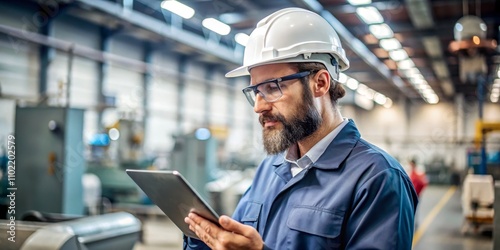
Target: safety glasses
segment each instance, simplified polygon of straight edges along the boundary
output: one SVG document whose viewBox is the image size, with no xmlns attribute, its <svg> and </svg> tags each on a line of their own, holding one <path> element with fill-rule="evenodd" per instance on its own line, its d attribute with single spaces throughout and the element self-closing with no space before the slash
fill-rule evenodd
<svg viewBox="0 0 500 250">
<path fill-rule="evenodd" d="M 265 101 L 270 102 L 274 102 L 280 99 L 283 95 L 281 87 L 281 82 L 302 78 L 307 76 L 311 74 L 311 71 L 305 71 L 274 79 L 268 80 L 258 84 L 246 87 L 242 90 L 251 106 L 254 106 L 257 94 L 261 95 Z"/>
</svg>

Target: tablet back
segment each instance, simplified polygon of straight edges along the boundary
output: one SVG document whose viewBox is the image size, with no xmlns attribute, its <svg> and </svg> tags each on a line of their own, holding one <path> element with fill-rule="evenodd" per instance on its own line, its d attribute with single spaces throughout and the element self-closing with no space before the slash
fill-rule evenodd
<svg viewBox="0 0 500 250">
<path fill-rule="evenodd" d="M 162 171 L 136 170 L 126 169 L 127 173 L 153 202 L 170 218 L 183 233 L 190 237 L 199 238 L 189 228 L 184 219 L 191 211 L 217 224 L 219 216 L 214 211 L 200 196 L 183 177 L 178 171 Z"/>
</svg>

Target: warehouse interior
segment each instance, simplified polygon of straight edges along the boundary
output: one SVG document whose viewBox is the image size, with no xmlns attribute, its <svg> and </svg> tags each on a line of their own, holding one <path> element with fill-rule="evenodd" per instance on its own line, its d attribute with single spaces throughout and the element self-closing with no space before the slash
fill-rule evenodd
<svg viewBox="0 0 500 250">
<path fill-rule="evenodd" d="M 266 155 L 262 147 L 261 126 L 241 90 L 249 84 L 250 77 L 225 78 L 226 73 L 242 64 L 246 41 L 259 20 L 282 8 L 297 7 L 315 11 L 331 24 L 338 34 L 351 66 L 338 78 L 346 90 L 346 96 L 339 101 L 341 114 L 353 120 L 364 138 L 391 154 L 409 171 L 410 160 L 415 160 L 419 170 L 425 174 L 429 184 L 420 197 L 412 249 L 500 249 L 500 78 L 500 2 L 496 0 L 180 0 L 1 0 L 0 5 L 0 217 L 3 234 L 0 238 L 1 249 L 78 249 L 70 247 L 80 245 L 90 249 L 182 249 L 182 233 L 126 174 L 125 169 L 178 170 L 219 214 L 231 215 L 240 197 L 250 185 L 256 168 Z M 180 3 L 189 10 L 178 14 L 173 8 Z"/>
</svg>

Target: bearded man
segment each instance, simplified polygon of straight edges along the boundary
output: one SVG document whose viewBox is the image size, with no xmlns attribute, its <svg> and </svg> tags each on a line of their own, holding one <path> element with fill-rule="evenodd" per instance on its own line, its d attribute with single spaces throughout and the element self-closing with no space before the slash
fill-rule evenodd
<svg viewBox="0 0 500 250">
<path fill-rule="evenodd" d="M 353 121 L 342 117 L 338 107 L 338 100 L 346 94 L 338 80 L 339 71 L 347 69 L 349 63 L 335 31 L 320 15 L 298 8 L 288 8 L 276 12 L 260 21 L 250 36 L 245 52 L 244 65 L 228 73 L 228 77 L 251 75 L 251 84 L 242 90 L 258 116 L 262 127 L 264 148 L 269 155 L 259 166 L 252 184 L 240 201 L 232 218 L 225 216 L 220 217 L 219 226 L 191 212 L 185 221 L 201 240 L 185 237 L 184 249 L 393 249 L 401 250 L 412 248 L 414 215 L 417 204 L 417 196 L 410 180 L 400 164 L 386 152 L 362 139 Z"/>
</svg>

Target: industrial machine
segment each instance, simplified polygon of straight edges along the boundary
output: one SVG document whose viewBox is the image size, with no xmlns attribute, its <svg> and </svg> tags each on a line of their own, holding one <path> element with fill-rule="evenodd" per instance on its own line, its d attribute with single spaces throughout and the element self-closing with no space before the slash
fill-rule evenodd
<svg viewBox="0 0 500 250">
<path fill-rule="evenodd" d="M 71 108 L 57 107 L 17 107 L 15 121 L 16 155 L 16 174 L 15 182 L 11 187 L 16 187 L 16 218 L 20 220 L 26 211 L 33 210 L 50 213 L 78 215 L 84 215 L 84 210 L 82 176 L 85 171 L 86 165 L 83 152 L 83 126 L 84 110 Z"/>
<path fill-rule="evenodd" d="M 145 169 L 151 165 L 151 161 L 145 158 L 142 152 L 143 136 L 143 130 L 141 124 L 133 119 L 120 119 L 100 133 L 95 134 L 89 142 L 90 156 L 88 163 L 87 173 L 92 174 L 98 177 L 101 184 L 102 196 L 111 203 L 140 203 L 138 189 L 134 182 L 126 175 L 125 169 Z"/>
<path fill-rule="evenodd" d="M 492 230 L 493 225 L 494 213 L 493 205 L 494 203 L 494 182 L 491 175 L 480 175 L 468 174 L 464 180 L 462 198 L 462 207 L 465 220 L 464 225 L 462 229 L 462 233 L 468 233 L 471 227 L 475 233 L 481 229 L 485 229 L 486 226 L 488 230 Z"/>
<path fill-rule="evenodd" d="M 209 129 L 205 128 L 200 128 L 191 133 L 182 135 L 174 136 L 175 141 L 171 156 L 171 161 L 169 165 L 173 169 L 179 171 L 190 183 L 204 199 L 209 200 L 209 194 L 204 186 L 208 183 L 218 178 L 220 174 L 218 171 L 218 142 L 212 135 Z"/>
<path fill-rule="evenodd" d="M 55 223 L 39 222 L 18 222 L 16 226 L 16 236 L 15 241 L 9 241 L 7 237 L 0 237 L 0 244 L 4 250 L 31 250 L 35 249 L 54 250 L 64 250 L 85 249 L 92 250 L 125 249 L 132 249 L 140 236 L 141 230 L 141 225 L 140 221 L 130 214 L 123 212 L 88 217 L 84 217 L 77 219 Z M 5 232 L 9 230 L 9 221 L 0 221 L 0 229 Z"/>
</svg>

